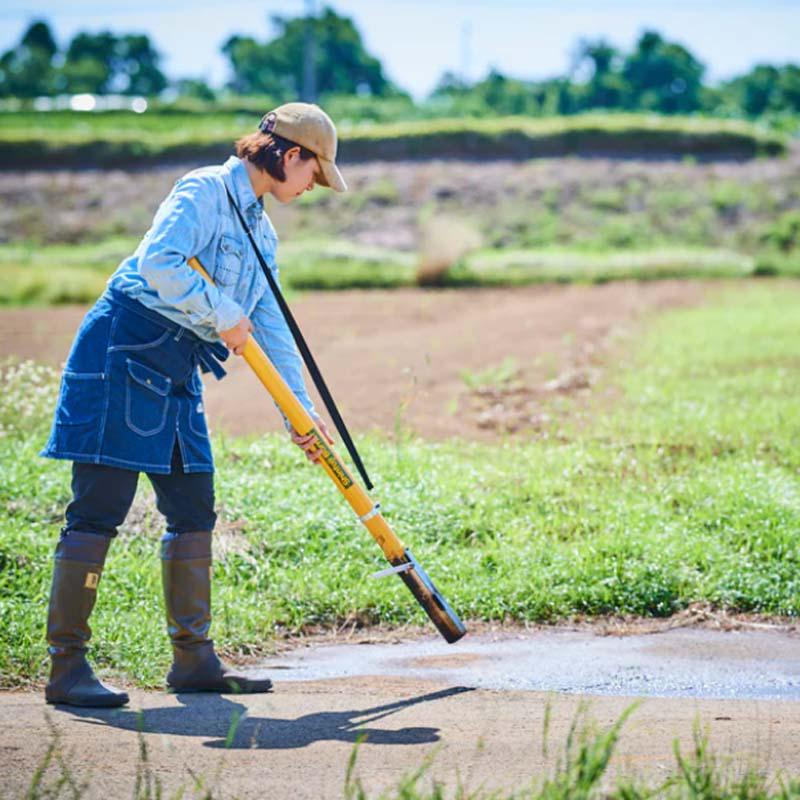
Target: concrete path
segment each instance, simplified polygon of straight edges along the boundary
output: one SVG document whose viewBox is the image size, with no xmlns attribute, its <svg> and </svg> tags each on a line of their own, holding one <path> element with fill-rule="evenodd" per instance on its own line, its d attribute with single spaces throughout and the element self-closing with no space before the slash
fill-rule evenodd
<svg viewBox="0 0 800 800">
<path fill-rule="evenodd" d="M 610 726 L 639 695 L 640 704 L 624 726 L 608 779 L 622 773 L 659 781 L 675 768 L 673 745 L 676 739 L 688 753 L 696 721 L 708 732 L 714 752 L 740 768 L 748 764 L 800 778 L 800 639 L 793 633 L 762 631 L 724 633 L 702 630 L 676 630 L 665 633 L 621 638 L 574 632 L 538 632 L 523 637 L 471 637 L 450 648 L 431 638 L 399 644 L 326 645 L 297 649 L 268 661 L 277 680 L 273 694 L 240 698 L 133 691 L 130 708 L 110 711 L 45 706 L 39 693 L 0 693 L 0 797 L 22 797 L 55 732 L 76 781 L 89 782 L 82 797 L 132 797 L 136 775 L 161 782 L 167 797 L 183 786 L 187 797 L 200 796 L 196 780 L 220 798 L 337 798 L 343 796 L 347 763 L 359 736 L 366 737 L 358 752 L 355 771 L 370 792 L 388 789 L 430 756 L 434 759 L 427 775 L 454 788 L 459 780 L 470 787 L 518 789 L 553 769 L 563 757 L 568 730 L 587 702 L 586 716 L 602 728 Z M 142 768 L 139 731 L 147 750 L 147 768 Z M 56 765 L 47 772 L 52 782 L 60 772 Z"/>
<path fill-rule="evenodd" d="M 594 632 L 555 628 L 514 636 L 470 635 L 454 646 L 434 637 L 402 643 L 300 648 L 267 663 L 285 680 L 305 680 L 378 675 L 413 678 L 488 689 L 575 692 L 585 694 L 701 697 L 705 698 L 800 699 L 800 634 L 777 630 L 752 630 L 724 631 L 695 628 L 674 629 L 656 634 L 623 636 L 598 635 Z"/>
</svg>

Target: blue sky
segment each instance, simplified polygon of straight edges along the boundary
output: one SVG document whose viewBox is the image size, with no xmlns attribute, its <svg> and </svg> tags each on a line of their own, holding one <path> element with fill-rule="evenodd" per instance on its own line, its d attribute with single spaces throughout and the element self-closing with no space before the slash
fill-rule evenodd
<svg viewBox="0 0 800 800">
<path fill-rule="evenodd" d="M 444 70 L 466 71 L 470 78 L 481 78 L 491 66 L 516 77 L 536 79 L 566 73 L 578 39 L 605 37 L 624 50 L 630 47 L 644 28 L 653 28 L 685 45 L 708 66 L 708 78 L 714 82 L 745 71 L 757 62 L 800 62 L 800 0 L 657 0 L 604 0 L 561 2 L 530 0 L 340 0 L 329 3 L 340 13 L 354 18 L 369 48 L 384 64 L 390 78 L 419 98 L 430 90 Z M 171 77 L 198 76 L 218 86 L 227 78 L 227 63 L 218 51 L 223 41 L 234 33 L 251 35 L 262 40 L 270 37 L 270 14 L 300 15 L 311 0 L 197 0 L 184 4 L 153 0 L 31 0 L 24 5 L 12 0 L 0 12 L 0 50 L 15 45 L 28 22 L 37 17 L 48 19 L 59 42 L 64 44 L 76 31 L 109 29 L 119 32 L 147 32 L 164 56 L 164 68 Z"/>
</svg>

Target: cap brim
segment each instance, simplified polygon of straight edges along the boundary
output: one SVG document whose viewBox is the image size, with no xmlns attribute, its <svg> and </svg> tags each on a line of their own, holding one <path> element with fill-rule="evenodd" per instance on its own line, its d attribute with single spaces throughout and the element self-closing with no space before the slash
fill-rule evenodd
<svg viewBox="0 0 800 800">
<path fill-rule="evenodd" d="M 338 192 L 343 192 L 347 191 L 347 185 L 339 170 L 334 162 L 318 156 L 317 158 L 320 168 L 321 173 L 317 178 L 317 184 L 328 187 Z"/>
</svg>

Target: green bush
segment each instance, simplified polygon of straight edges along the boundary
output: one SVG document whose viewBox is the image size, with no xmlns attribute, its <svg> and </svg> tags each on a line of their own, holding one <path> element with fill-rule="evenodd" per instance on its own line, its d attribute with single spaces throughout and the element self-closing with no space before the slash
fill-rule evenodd
<svg viewBox="0 0 800 800">
<path fill-rule="evenodd" d="M 786 212 L 773 222 L 765 226 L 761 235 L 761 242 L 784 253 L 800 249 L 800 210 L 791 210 Z"/>
</svg>

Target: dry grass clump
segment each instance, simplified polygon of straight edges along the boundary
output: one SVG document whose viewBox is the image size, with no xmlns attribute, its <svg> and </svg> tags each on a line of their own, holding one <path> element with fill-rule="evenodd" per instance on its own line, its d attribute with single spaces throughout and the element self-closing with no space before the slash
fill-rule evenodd
<svg viewBox="0 0 800 800">
<path fill-rule="evenodd" d="M 424 221 L 420 227 L 420 238 L 416 282 L 420 286 L 433 286 L 442 285 L 449 269 L 470 252 L 481 247 L 481 238 L 478 232 L 460 217 L 449 215 L 435 215 Z"/>
</svg>

